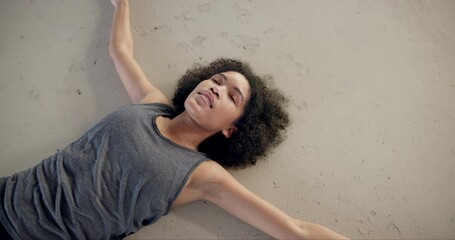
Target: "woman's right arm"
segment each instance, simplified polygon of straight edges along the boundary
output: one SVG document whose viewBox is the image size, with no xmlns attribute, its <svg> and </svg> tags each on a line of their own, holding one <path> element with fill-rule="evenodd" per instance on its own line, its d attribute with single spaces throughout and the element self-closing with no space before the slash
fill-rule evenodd
<svg viewBox="0 0 455 240">
<path fill-rule="evenodd" d="M 111 0 L 111 1 L 115 8 L 110 39 L 109 53 L 114 63 L 117 72 L 129 96 L 133 103 L 146 103 L 157 102 L 169 104 L 169 101 L 162 92 L 158 89 L 148 80 L 143 71 L 135 59 L 133 54 L 134 44 L 131 30 L 129 13 L 130 13 L 128 0 Z"/>
</svg>

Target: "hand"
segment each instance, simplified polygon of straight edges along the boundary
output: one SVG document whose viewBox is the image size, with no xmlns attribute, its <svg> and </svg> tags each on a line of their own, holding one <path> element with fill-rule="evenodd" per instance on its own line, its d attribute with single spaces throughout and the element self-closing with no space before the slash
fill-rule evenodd
<svg viewBox="0 0 455 240">
<path fill-rule="evenodd" d="M 114 7 L 117 7 L 120 3 L 129 1 L 127 0 L 111 0 L 111 4 L 112 3 Z"/>
</svg>

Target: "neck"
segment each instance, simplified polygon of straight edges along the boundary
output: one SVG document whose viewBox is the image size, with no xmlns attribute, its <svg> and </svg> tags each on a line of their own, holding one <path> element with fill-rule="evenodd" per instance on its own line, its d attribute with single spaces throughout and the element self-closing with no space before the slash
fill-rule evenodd
<svg viewBox="0 0 455 240">
<path fill-rule="evenodd" d="M 170 119 L 163 121 L 164 124 L 162 126 L 161 133 L 176 144 L 195 150 L 197 150 L 198 145 L 207 138 L 214 134 L 203 129 L 196 124 L 185 111 L 181 114 L 170 120 Z"/>
</svg>

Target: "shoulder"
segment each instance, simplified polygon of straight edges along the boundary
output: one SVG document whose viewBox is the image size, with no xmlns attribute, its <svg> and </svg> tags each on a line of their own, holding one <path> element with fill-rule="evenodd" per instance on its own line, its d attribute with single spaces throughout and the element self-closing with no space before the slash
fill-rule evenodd
<svg viewBox="0 0 455 240">
<path fill-rule="evenodd" d="M 162 92 L 155 88 L 149 91 L 145 96 L 145 97 L 140 100 L 139 103 L 143 104 L 150 103 L 160 103 L 168 105 L 170 105 L 170 101 L 169 100 Z"/>
<path fill-rule="evenodd" d="M 201 197 L 206 200 L 209 200 L 209 198 L 225 188 L 229 184 L 236 181 L 230 173 L 222 166 L 218 163 L 212 160 L 207 160 L 199 165 L 194 171 L 190 179 L 191 183 L 190 182 L 191 187 L 197 189 L 202 195 Z"/>
<path fill-rule="evenodd" d="M 203 162 L 194 170 L 185 186 L 180 194 L 176 200 L 174 204 L 174 208 L 197 200 L 209 200 L 216 190 L 222 190 L 221 184 L 223 181 L 229 174 L 222 166 L 212 160 L 208 160 Z"/>
<path fill-rule="evenodd" d="M 191 177 L 191 184 L 193 188 L 197 188 L 201 194 L 201 198 L 215 203 L 215 198 L 219 198 L 221 195 L 227 191 L 231 191 L 236 192 L 244 187 L 222 166 L 218 163 L 211 160 L 209 160 L 204 162 L 196 169 Z"/>
<path fill-rule="evenodd" d="M 226 177 L 230 176 L 229 172 L 223 167 L 218 163 L 212 160 L 207 160 L 202 163 L 196 168 L 191 177 L 192 182 L 196 184 L 210 184 L 219 183 L 223 181 Z"/>
<path fill-rule="evenodd" d="M 125 108 L 130 108 L 135 109 L 139 111 L 143 111 L 148 114 L 156 115 L 160 116 L 175 117 L 176 114 L 174 109 L 171 105 L 163 103 L 153 102 L 149 102 L 151 103 L 135 103 L 125 106 Z"/>
</svg>

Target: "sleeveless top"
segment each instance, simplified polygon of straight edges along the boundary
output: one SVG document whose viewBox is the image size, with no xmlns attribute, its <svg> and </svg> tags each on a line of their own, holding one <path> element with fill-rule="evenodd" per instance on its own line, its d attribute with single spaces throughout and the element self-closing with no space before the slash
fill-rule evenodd
<svg viewBox="0 0 455 240">
<path fill-rule="evenodd" d="M 151 224 L 170 211 L 173 203 L 183 188 L 194 169 L 208 157 L 204 154 L 176 144 L 163 136 L 158 130 L 156 123 L 156 116 L 174 117 L 174 112 L 169 105 L 153 103 L 151 104 L 134 104 L 122 107 L 106 116 L 79 139 L 32 168 L 0 179 L 0 220 L 13 238 L 18 239 L 118 239 L 133 233 L 143 226 Z"/>
</svg>

